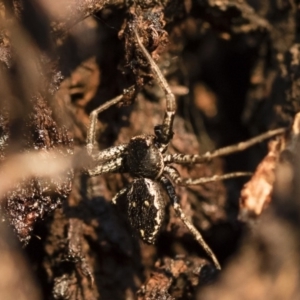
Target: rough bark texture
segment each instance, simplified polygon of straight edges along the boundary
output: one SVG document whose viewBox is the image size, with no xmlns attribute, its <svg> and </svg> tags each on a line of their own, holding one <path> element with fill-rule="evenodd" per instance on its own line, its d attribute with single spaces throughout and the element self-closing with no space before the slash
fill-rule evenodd
<svg viewBox="0 0 300 300">
<path fill-rule="evenodd" d="M 299 124 L 295 121 L 290 136 L 283 137 L 284 145 L 272 163 L 272 174 L 257 171 L 255 179 L 260 183 L 260 176 L 273 176 L 268 182 L 267 198 L 258 200 L 269 205 L 267 211 L 260 210 L 246 225 L 238 221 L 240 191 L 246 179 L 233 179 L 227 182 L 215 182 L 189 188 L 176 187 L 184 213 L 201 232 L 220 260 L 224 270 L 218 273 L 167 202 L 165 223 L 155 245 L 144 245 L 131 229 L 121 207 L 113 207 L 110 199 L 131 180 L 126 174 L 116 173 L 90 178 L 78 166 L 79 152 L 84 150 L 89 112 L 134 85 L 137 91 L 125 99 L 122 104 L 108 109 L 99 116 L 97 141 L 100 149 L 127 142 L 138 134 L 153 134 L 154 126 L 161 123 L 165 108 L 165 96 L 157 85 L 149 67 L 137 45 L 130 26 L 135 25 L 144 44 L 163 72 L 176 97 L 177 109 L 173 130 L 175 134 L 168 151 L 172 153 L 198 154 L 235 143 L 280 126 L 291 126 L 300 107 L 300 48 L 299 39 L 300 1 L 210 0 L 135 0 L 102 0 L 28 1 L 0 1 L 0 177 L 9 181 L 11 173 L 21 173 L 25 166 L 13 164 L 10 172 L 5 173 L 13 155 L 31 154 L 42 155 L 49 164 L 49 168 L 39 176 L 29 173 L 10 185 L 1 196 L 1 230 L 0 250 L 11 258 L 0 264 L 10 274 L 4 279 L 12 281 L 0 287 L 1 299 L 140 299 L 296 299 L 299 294 L 299 185 L 298 146 Z M 235 171 L 254 171 L 267 152 L 266 143 L 225 159 L 218 158 L 205 165 L 178 167 L 181 176 L 195 178 Z M 74 160 L 73 167 L 50 176 L 50 165 L 61 164 L 61 156 L 68 162 Z M 248 184 L 248 194 L 257 195 L 254 184 Z M 32 268 L 28 268 L 22 256 L 28 256 Z M 20 244 L 12 242 L 18 237 Z M 82 166 L 87 160 L 82 156 Z M 251 226 L 251 235 L 246 227 Z"/>
</svg>

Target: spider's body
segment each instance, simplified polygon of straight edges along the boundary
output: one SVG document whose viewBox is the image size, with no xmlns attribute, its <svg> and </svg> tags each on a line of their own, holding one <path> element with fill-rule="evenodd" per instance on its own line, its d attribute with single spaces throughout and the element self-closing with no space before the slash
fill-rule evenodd
<svg viewBox="0 0 300 300">
<path fill-rule="evenodd" d="M 173 124 L 176 108 L 175 98 L 161 72 L 143 45 L 135 28 L 132 28 L 137 40 L 138 45 L 142 51 L 166 96 L 166 110 L 162 124 L 155 126 L 154 135 L 146 134 L 132 137 L 129 143 L 108 148 L 98 152 L 96 140 L 95 142 L 97 118 L 99 113 L 122 99 L 124 95 L 120 95 L 92 112 L 90 116 L 90 124 L 87 136 L 87 152 L 98 164 L 95 168 L 87 170 L 90 176 L 95 176 L 106 173 L 117 172 L 128 173 L 134 180 L 111 200 L 115 204 L 121 195 L 125 196 L 127 201 L 127 211 L 131 225 L 136 229 L 143 241 L 150 243 L 154 242 L 161 227 L 165 214 L 165 194 L 167 194 L 176 213 L 189 230 L 213 261 L 217 269 L 221 269 L 217 259 L 202 237 L 200 233 L 186 217 L 180 206 L 180 202 L 175 192 L 174 184 L 186 186 L 199 184 L 241 176 L 249 175 L 249 173 L 233 173 L 207 178 L 189 179 L 183 179 L 175 168 L 169 164 L 190 164 L 203 163 L 214 157 L 228 154 L 243 150 L 258 142 L 285 131 L 281 129 L 274 130 L 245 142 L 202 155 L 170 154 L 166 153 L 173 136 Z"/>
<path fill-rule="evenodd" d="M 133 177 L 140 177 L 145 178 L 156 179 L 162 174 L 164 167 L 163 157 L 157 146 L 155 142 L 156 140 L 155 136 L 151 135 L 140 135 L 132 138 L 126 148 L 126 153 L 124 159 L 125 168 L 127 169 L 129 174 Z"/>
<path fill-rule="evenodd" d="M 130 224 L 136 230 L 143 241 L 147 243 L 152 244 L 155 242 L 157 235 L 160 229 L 165 216 L 165 202 L 161 188 L 161 185 L 157 182 L 150 179 L 144 178 L 139 178 L 134 180 L 129 186 L 126 191 L 127 208 L 127 212 Z"/>
</svg>

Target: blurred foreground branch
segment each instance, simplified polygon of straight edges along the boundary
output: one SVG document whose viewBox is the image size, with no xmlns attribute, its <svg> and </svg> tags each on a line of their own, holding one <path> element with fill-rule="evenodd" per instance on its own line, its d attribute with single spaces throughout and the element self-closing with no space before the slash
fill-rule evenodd
<svg viewBox="0 0 300 300">
<path fill-rule="evenodd" d="M 0 295 L 0 299 L 11 300 L 37 300 L 42 299 L 40 292 L 32 277 L 30 268 L 25 259 L 24 254 L 19 243 L 18 244 L 15 237 L 10 229 L 2 223 L 0 223 Z"/>
</svg>

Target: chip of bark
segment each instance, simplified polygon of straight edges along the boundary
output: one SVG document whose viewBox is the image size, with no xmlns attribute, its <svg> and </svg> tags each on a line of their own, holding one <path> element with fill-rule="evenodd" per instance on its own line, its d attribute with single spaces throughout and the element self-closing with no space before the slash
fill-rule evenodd
<svg viewBox="0 0 300 300">
<path fill-rule="evenodd" d="M 11 190 L 7 192 L 3 199 L 3 205 L 9 222 L 13 227 L 18 237 L 22 243 L 27 244 L 30 239 L 30 235 L 36 222 L 42 219 L 48 214 L 57 208 L 68 196 L 71 191 L 73 175 L 73 170 L 68 170 L 63 174 L 48 179 L 34 177 L 28 180 L 24 180 L 15 183 L 15 187 Z M 38 150 L 44 150 L 46 156 L 48 151 L 56 149 L 62 154 L 66 156 L 73 154 L 72 148 L 73 144 L 72 138 L 69 136 L 66 128 L 59 128 L 53 118 L 52 113 L 45 100 L 39 94 L 32 99 L 32 111 L 25 120 L 25 127 L 24 140 L 19 143 L 25 146 L 21 151 Z M 5 136 L 10 134 L 8 133 L 5 121 L 1 126 L 2 130 L 2 139 L 11 142 Z M 1 150 L 3 159 L 4 161 L 5 153 Z M 5 116 L 1 115 L 2 121 Z"/>
<path fill-rule="evenodd" d="M 208 19 L 211 24 L 215 27 L 217 27 L 224 32 L 225 31 L 232 31 L 235 33 L 247 33 L 255 31 L 263 31 L 261 32 L 271 31 L 271 26 L 268 21 L 260 16 L 246 1 L 240 0 L 218 1 L 220 0 L 211 0 L 209 1 L 198 1 L 199 5 L 199 12 L 201 15 L 205 11 L 204 19 Z"/>
<path fill-rule="evenodd" d="M 9 132 L 8 125 L 8 114 L 6 110 L 4 109 L 2 109 L 0 116 L 0 161 L 3 161 L 5 157 L 5 151 L 8 145 Z"/>
<path fill-rule="evenodd" d="M 133 28 L 137 28 L 140 37 L 145 47 L 152 56 L 154 60 L 158 59 L 160 54 L 163 50 L 168 42 L 168 34 L 163 28 L 165 25 L 164 16 L 161 8 L 142 9 L 138 6 L 132 6 L 130 9 L 127 17 L 119 33 L 119 38 L 124 41 L 125 53 L 125 59 L 126 65 L 130 67 L 131 70 L 135 75 L 137 81 L 137 85 L 142 86 L 148 81 L 153 78 L 148 63 L 145 59 L 143 54 L 137 44 Z"/>
<path fill-rule="evenodd" d="M 168 300 L 173 299 L 190 299 L 195 288 L 200 284 L 211 282 L 215 277 L 215 272 L 206 272 L 210 270 L 208 262 L 197 257 L 191 257 L 179 256 L 175 259 L 165 258 L 160 262 L 156 263 L 156 270 L 152 272 L 148 280 L 137 293 L 138 300 L 151 299 L 164 299 Z M 201 282 L 201 278 L 205 278 L 205 282 Z M 203 271 L 205 267 L 205 276 L 203 276 Z"/>
<path fill-rule="evenodd" d="M 89 277 L 91 284 L 93 285 L 94 280 L 93 275 L 91 269 L 82 252 L 82 250 L 83 222 L 81 220 L 74 218 L 70 218 L 69 220 L 68 235 L 68 246 L 67 253 L 65 259 L 68 261 L 75 263 L 84 276 Z"/>
</svg>

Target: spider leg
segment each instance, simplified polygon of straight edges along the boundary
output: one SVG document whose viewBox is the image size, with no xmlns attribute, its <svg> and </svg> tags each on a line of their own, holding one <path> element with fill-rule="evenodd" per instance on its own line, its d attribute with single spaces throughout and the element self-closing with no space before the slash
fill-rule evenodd
<svg viewBox="0 0 300 300">
<path fill-rule="evenodd" d="M 155 126 L 154 130 L 157 138 L 158 143 L 161 144 L 160 150 L 163 152 L 167 149 L 169 143 L 173 136 L 173 123 L 174 117 L 176 110 L 176 104 L 175 97 L 170 88 L 167 82 L 159 68 L 150 55 L 144 46 L 137 32 L 136 28 L 133 28 L 138 44 L 145 57 L 150 65 L 152 71 L 155 75 L 157 79 L 159 84 L 163 90 L 165 94 L 166 98 L 166 110 L 162 124 Z"/>
<path fill-rule="evenodd" d="M 101 174 L 114 172 L 120 170 L 123 164 L 123 158 L 121 157 L 117 157 L 119 158 L 109 160 L 97 166 L 92 169 L 88 169 L 87 171 L 90 176 L 96 176 Z"/>
<path fill-rule="evenodd" d="M 120 157 L 124 152 L 127 146 L 127 144 L 120 144 L 122 145 L 113 146 L 103 150 L 96 152 L 98 153 L 92 153 L 94 152 L 89 153 L 92 158 L 96 161 L 103 162 L 109 161 L 113 159 L 120 158 Z"/>
<path fill-rule="evenodd" d="M 96 144 L 96 130 L 97 120 L 98 114 L 107 109 L 111 106 L 121 101 L 124 95 L 120 95 L 105 103 L 90 113 L 90 117 L 89 127 L 87 133 L 86 145 L 88 154 L 92 156 L 92 153 L 95 148 Z"/>
<path fill-rule="evenodd" d="M 135 87 L 131 87 L 125 90 L 124 90 L 123 94 L 116 97 L 105 103 L 91 112 L 90 114 L 88 132 L 87 130 L 86 146 L 88 154 L 95 160 L 108 160 L 113 158 L 117 156 L 124 151 L 126 145 L 122 145 L 104 150 L 99 153 L 95 154 L 94 152 L 96 149 L 98 153 L 96 138 L 96 127 L 98 119 L 97 118 L 99 113 L 100 113 L 112 106 L 118 103 L 122 100 L 125 95 L 132 93 Z"/>
<path fill-rule="evenodd" d="M 171 179 L 175 184 L 183 186 L 196 185 L 212 182 L 224 180 L 239 177 L 248 176 L 250 176 L 254 173 L 248 172 L 236 172 L 220 175 L 215 175 L 211 177 L 203 177 L 194 179 L 190 178 L 182 178 L 178 172 L 174 167 L 170 166 L 166 166 L 164 169 L 164 174 L 169 176 Z"/>
<path fill-rule="evenodd" d="M 188 220 L 180 206 L 178 197 L 175 192 L 175 190 L 172 184 L 169 179 L 164 176 L 162 176 L 160 180 L 165 189 L 166 189 L 167 193 L 171 200 L 172 205 L 174 208 L 175 212 L 192 234 L 209 256 L 212 260 L 216 268 L 220 270 L 222 268 L 221 267 L 214 253 L 213 252 L 204 240 L 201 234 L 189 220 Z"/>
<path fill-rule="evenodd" d="M 112 203 L 116 205 L 117 203 L 118 198 L 125 194 L 127 192 L 128 188 L 129 187 L 126 187 L 122 189 L 112 198 L 111 202 L 112 200 Z"/>
<path fill-rule="evenodd" d="M 286 132 L 286 128 L 278 128 L 280 129 L 271 130 L 255 137 L 246 141 L 236 144 L 222 148 L 216 150 L 212 152 L 208 152 L 202 155 L 196 155 L 174 154 L 170 154 L 164 155 L 164 162 L 169 163 L 188 164 L 203 163 L 207 162 L 216 157 L 229 155 L 238 152 L 242 151 L 254 145 L 277 135 L 282 134 Z"/>
</svg>

